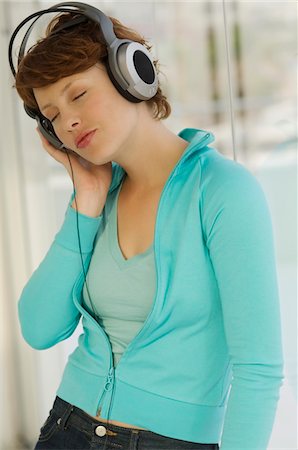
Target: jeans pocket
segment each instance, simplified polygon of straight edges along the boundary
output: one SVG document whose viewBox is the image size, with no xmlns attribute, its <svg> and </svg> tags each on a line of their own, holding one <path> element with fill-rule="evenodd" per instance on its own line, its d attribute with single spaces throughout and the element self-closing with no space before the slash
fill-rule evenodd
<svg viewBox="0 0 298 450">
<path fill-rule="evenodd" d="M 57 424 L 58 417 L 55 411 L 52 409 L 49 414 L 49 415 L 43 425 L 40 429 L 40 434 L 38 439 L 41 443 L 51 438 L 54 433 L 58 428 L 58 422 Z"/>
</svg>

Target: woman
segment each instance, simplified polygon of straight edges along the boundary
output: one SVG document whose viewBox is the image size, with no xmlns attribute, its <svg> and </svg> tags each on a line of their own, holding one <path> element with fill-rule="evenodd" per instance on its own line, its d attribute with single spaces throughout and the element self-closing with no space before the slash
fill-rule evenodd
<svg viewBox="0 0 298 450">
<path fill-rule="evenodd" d="M 146 450 L 161 449 L 218 449 L 227 450 L 254 449 L 265 450 L 272 430 L 283 373 L 278 291 L 271 220 L 268 206 L 262 188 L 250 172 L 240 164 L 226 158 L 208 144 L 214 141 L 213 133 L 187 127 L 177 135 L 165 127 L 161 120 L 169 116 L 171 108 L 160 87 L 152 99 L 135 103 L 122 96 L 112 82 L 107 67 L 107 51 L 98 25 L 90 20 L 56 33 L 57 28 L 71 19 L 72 13 L 63 13 L 51 21 L 45 37 L 32 47 L 20 64 L 16 76 L 17 91 L 27 106 L 40 111 L 52 124 L 59 139 L 71 152 L 61 152 L 40 135 L 44 149 L 65 168 L 74 181 L 75 191 L 68 205 L 64 222 L 45 257 L 24 288 L 19 303 L 19 316 L 24 338 L 34 349 L 46 349 L 69 337 L 82 319 L 83 333 L 74 352 L 70 355 L 50 414 L 42 428 L 35 449 L 69 449 L 114 448 Z M 142 36 L 111 17 L 116 36 L 133 40 L 150 48 Z"/>
</svg>

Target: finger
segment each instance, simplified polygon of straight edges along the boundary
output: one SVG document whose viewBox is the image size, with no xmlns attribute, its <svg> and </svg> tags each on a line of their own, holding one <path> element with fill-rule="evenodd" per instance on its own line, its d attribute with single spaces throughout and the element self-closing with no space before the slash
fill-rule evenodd
<svg viewBox="0 0 298 450">
<path fill-rule="evenodd" d="M 49 151 L 51 154 L 57 150 L 44 136 L 41 132 L 37 126 L 36 130 L 39 135 L 40 138 L 42 142 L 43 147 L 44 145 L 45 150 Z"/>
<path fill-rule="evenodd" d="M 59 161 L 61 161 L 61 155 L 66 155 L 66 153 L 70 154 L 76 157 L 79 155 L 71 149 L 62 148 L 58 149 L 46 139 L 39 129 L 40 128 L 36 128 L 41 140 L 42 140 L 42 144 L 48 153 L 52 156 Z"/>
<path fill-rule="evenodd" d="M 42 144 L 45 149 L 56 161 L 60 163 L 64 166 L 73 182 L 74 184 L 73 176 L 73 172 L 81 168 L 81 166 L 78 162 L 78 155 L 71 150 L 66 149 L 60 150 L 55 147 L 46 139 L 38 128 L 36 128 L 42 142 Z"/>
<path fill-rule="evenodd" d="M 47 153 L 51 156 L 58 162 L 64 165 L 65 167 L 69 165 L 67 155 L 62 151 L 53 146 L 44 136 L 38 128 L 35 129 L 38 133 L 42 143 L 43 148 L 47 151 Z"/>
</svg>

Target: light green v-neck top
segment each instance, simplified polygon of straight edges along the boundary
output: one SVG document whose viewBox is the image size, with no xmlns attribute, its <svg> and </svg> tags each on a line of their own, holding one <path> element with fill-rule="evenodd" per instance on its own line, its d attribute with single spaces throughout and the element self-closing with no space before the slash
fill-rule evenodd
<svg viewBox="0 0 298 450">
<path fill-rule="evenodd" d="M 152 307 L 156 286 L 156 277 L 153 242 L 146 251 L 128 259 L 125 258 L 119 245 L 117 215 L 118 207 L 118 198 L 123 183 L 123 179 L 119 186 L 107 201 L 112 201 L 109 217 L 106 218 L 106 227 L 96 243 L 87 275 L 87 283 L 89 292 L 98 321 L 108 336 L 111 343 L 115 367 L 126 347 L 141 328 Z M 83 300 L 85 308 L 94 315 L 86 287 L 84 282 L 83 293 Z"/>
</svg>

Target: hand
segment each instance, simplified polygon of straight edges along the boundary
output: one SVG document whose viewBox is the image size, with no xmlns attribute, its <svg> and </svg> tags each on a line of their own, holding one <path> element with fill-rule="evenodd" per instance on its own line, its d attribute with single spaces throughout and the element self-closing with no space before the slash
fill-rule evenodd
<svg viewBox="0 0 298 450">
<path fill-rule="evenodd" d="M 91 192 L 95 193 L 98 192 L 99 199 L 104 205 L 112 179 L 112 164 L 111 162 L 101 165 L 96 165 L 88 161 L 73 151 L 65 150 L 65 151 L 57 149 L 47 141 L 37 127 L 36 129 L 42 142 L 43 147 L 53 158 L 64 166 L 72 180 L 72 175 L 71 166 L 73 167 L 74 185 L 77 193 Z M 68 158 L 66 152 L 68 153 L 69 159 Z M 70 167 L 69 158 L 71 162 Z"/>
</svg>

